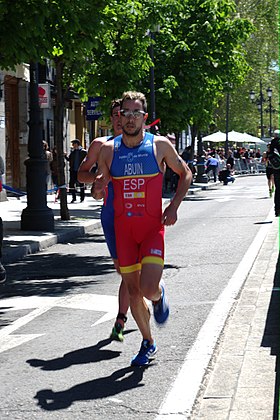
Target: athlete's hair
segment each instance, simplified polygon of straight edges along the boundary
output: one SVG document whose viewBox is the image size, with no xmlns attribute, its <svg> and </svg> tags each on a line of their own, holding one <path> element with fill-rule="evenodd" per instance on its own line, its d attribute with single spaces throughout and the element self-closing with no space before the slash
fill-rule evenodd
<svg viewBox="0 0 280 420">
<path fill-rule="evenodd" d="M 145 96 L 143 93 L 134 91 L 126 91 L 128 92 L 124 92 L 121 99 L 121 109 L 125 100 L 138 100 L 142 103 L 143 109 L 146 113 L 147 111 L 147 101 Z"/>
<path fill-rule="evenodd" d="M 119 107 L 121 107 L 121 99 L 114 99 L 111 101 L 110 112 L 110 116 L 114 115 L 113 114 L 113 112 L 114 108 Z"/>
</svg>

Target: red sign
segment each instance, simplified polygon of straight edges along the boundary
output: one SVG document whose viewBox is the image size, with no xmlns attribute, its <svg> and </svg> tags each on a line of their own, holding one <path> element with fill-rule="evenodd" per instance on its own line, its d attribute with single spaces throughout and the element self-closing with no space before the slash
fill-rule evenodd
<svg viewBox="0 0 280 420">
<path fill-rule="evenodd" d="M 38 86 L 39 104 L 40 108 L 51 108 L 50 86 L 49 84 L 48 84 L 39 84 Z"/>
</svg>

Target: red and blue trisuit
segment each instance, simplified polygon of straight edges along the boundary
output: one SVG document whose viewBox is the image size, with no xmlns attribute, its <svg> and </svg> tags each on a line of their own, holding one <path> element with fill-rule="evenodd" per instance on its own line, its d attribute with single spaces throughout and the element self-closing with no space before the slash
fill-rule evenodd
<svg viewBox="0 0 280 420">
<path fill-rule="evenodd" d="M 141 270 L 141 264 L 150 263 L 164 265 L 164 227 L 161 222 L 162 212 L 162 186 L 163 174 L 160 169 L 154 153 L 154 136 L 150 133 L 145 133 L 144 140 L 137 146 L 132 148 L 126 147 L 122 140 L 122 135 L 118 136 L 114 139 L 114 149 L 113 158 L 110 170 L 114 193 L 113 201 L 114 207 L 114 224 L 116 236 L 116 240 L 117 252 L 121 273 L 128 273 Z"/>
</svg>

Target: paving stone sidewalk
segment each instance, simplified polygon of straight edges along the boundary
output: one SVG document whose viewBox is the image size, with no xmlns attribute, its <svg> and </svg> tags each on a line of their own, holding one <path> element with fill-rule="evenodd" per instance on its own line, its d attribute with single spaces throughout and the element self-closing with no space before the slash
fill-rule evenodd
<svg viewBox="0 0 280 420">
<path fill-rule="evenodd" d="M 280 346 L 280 304 L 280 269 L 279 238 L 280 218 L 274 220 L 235 306 L 232 310 L 225 326 L 204 381 L 201 393 L 194 408 L 191 420 L 274 420 L 279 419 L 279 390 L 280 368 L 279 362 Z"/>
</svg>

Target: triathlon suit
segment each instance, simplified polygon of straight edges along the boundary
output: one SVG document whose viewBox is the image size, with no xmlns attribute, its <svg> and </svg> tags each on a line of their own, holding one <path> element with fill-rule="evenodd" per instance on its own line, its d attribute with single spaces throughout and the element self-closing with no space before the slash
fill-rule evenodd
<svg viewBox="0 0 280 420">
<path fill-rule="evenodd" d="M 142 264 L 149 263 L 164 265 L 164 227 L 161 222 L 162 210 L 162 185 L 163 175 L 159 167 L 155 156 L 153 142 L 155 137 L 150 133 L 145 133 L 144 139 L 137 147 L 131 148 L 126 147 L 122 140 L 122 134 L 114 139 L 114 151 L 113 158 L 110 170 L 114 192 L 115 229 L 116 237 L 117 251 L 121 273 L 129 273 L 140 270 Z"/>
<path fill-rule="evenodd" d="M 113 259 L 117 259 L 116 243 L 115 234 L 114 223 L 113 194 L 113 186 L 111 180 L 106 189 L 106 194 L 103 205 L 101 211 L 101 222 L 104 234 L 108 249 L 110 254 Z M 112 140 L 114 136 L 109 136 L 106 141 Z"/>
<path fill-rule="evenodd" d="M 271 165 L 267 156 L 268 156 L 268 152 L 267 151 L 265 160 L 266 168 L 266 176 L 268 180 L 270 179 L 273 174 L 273 169 Z"/>
</svg>

